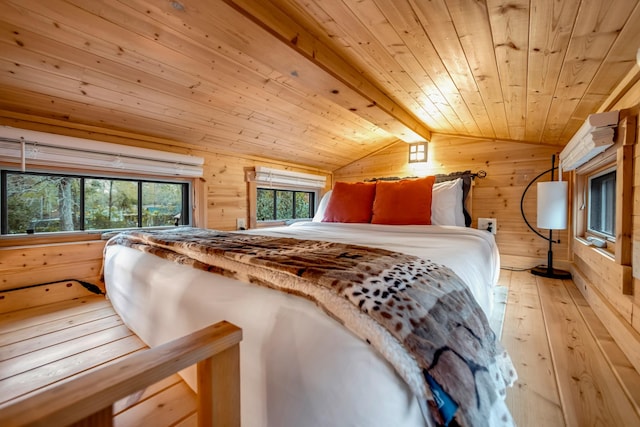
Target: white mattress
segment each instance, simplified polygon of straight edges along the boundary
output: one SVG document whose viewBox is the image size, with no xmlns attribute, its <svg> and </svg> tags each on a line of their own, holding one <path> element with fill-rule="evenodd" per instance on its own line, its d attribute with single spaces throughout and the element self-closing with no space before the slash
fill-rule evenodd
<svg viewBox="0 0 640 427">
<path fill-rule="evenodd" d="M 176 264 L 130 248 L 112 246 L 107 249 L 105 259 L 105 278 L 108 296 L 125 323 L 150 346 L 155 346 L 221 320 L 228 320 L 244 329 L 241 347 L 241 397 L 242 425 L 246 427 L 381 426 L 424 426 L 425 422 L 418 402 L 391 366 L 368 345 L 357 338 L 312 303 L 304 299 Z M 491 290 L 499 275 L 499 257 L 493 236 L 487 232 L 458 227 L 315 223 L 308 222 L 286 227 L 247 231 L 252 233 L 346 242 L 386 248 L 427 258 L 449 266 L 468 284 L 482 308 L 489 314 L 491 307 Z M 193 372 L 185 372 L 183 376 L 191 386 L 195 386 Z"/>
</svg>

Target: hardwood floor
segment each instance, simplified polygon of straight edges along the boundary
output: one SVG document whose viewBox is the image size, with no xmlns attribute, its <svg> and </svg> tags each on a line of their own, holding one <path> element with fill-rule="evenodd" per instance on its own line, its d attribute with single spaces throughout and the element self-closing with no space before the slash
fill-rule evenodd
<svg viewBox="0 0 640 427">
<path fill-rule="evenodd" d="M 117 361 L 146 347 L 144 343 L 125 326 L 105 297 L 83 292 L 77 288 L 69 294 L 72 299 L 0 314 L 0 412 L 3 405 L 69 379 L 74 376 Z M 197 422 L 196 415 L 196 396 L 178 375 L 173 375 L 114 404 L 114 427 L 140 426 L 195 426 Z M 0 293 L 2 302 L 13 304 L 22 304 L 22 297 Z M 48 286 L 49 291 L 57 295 L 66 291 L 67 287 L 63 284 Z"/>
<path fill-rule="evenodd" d="M 534 276 L 527 272 L 512 272 L 502 270 L 500 286 L 509 289 L 501 340 L 511 355 L 519 375 L 517 383 L 508 391 L 507 402 L 518 426 L 640 426 L 640 377 L 619 349 L 571 281 L 550 280 Z M 144 346 L 123 324 L 103 296 L 79 295 L 76 289 L 68 301 L 58 301 L 38 307 L 29 307 L 0 314 L 0 403 L 28 392 L 39 381 L 37 388 L 65 378 L 75 373 L 107 363 Z M 116 426 L 152 425 L 157 426 L 177 426 L 196 425 L 195 396 L 180 378 L 174 375 L 117 403 L 114 408 Z M 73 292 L 66 287 L 48 292 Z M 0 302 L 6 303 L 12 298 L 3 296 Z M 25 304 L 15 300 L 10 304 Z"/>
<path fill-rule="evenodd" d="M 519 379 L 513 388 L 508 391 L 507 402 L 518 426 L 640 426 L 640 377 L 614 342 L 588 305 L 572 281 L 561 281 L 534 276 L 527 272 L 511 272 L 502 270 L 500 285 L 509 289 L 502 339 L 518 370 Z"/>
</svg>

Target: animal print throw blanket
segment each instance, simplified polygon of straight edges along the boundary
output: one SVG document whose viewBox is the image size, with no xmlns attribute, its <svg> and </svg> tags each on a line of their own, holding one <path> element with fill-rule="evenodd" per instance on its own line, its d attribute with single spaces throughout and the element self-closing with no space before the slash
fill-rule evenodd
<svg viewBox="0 0 640 427">
<path fill-rule="evenodd" d="M 112 238 L 106 245 L 124 245 L 203 270 L 297 295 L 311 300 L 362 339 L 369 343 L 392 364 L 420 400 L 423 408 L 438 425 L 487 426 L 512 425 L 512 420 L 504 402 L 506 388 L 515 381 L 516 374 L 509 358 L 489 326 L 485 316 L 464 283 L 448 268 L 417 257 L 381 249 L 337 243 L 214 231 L 201 229 L 180 228 L 166 231 L 147 232 L 135 231 L 122 233 Z"/>
</svg>

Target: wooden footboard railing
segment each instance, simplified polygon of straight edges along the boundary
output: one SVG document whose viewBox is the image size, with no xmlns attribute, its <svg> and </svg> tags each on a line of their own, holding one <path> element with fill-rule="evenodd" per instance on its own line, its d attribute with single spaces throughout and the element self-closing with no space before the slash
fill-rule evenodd
<svg viewBox="0 0 640 427">
<path fill-rule="evenodd" d="M 140 351 L 118 362 L 73 378 L 57 385 L 25 396 L 0 409 L 0 425 L 5 427 L 12 426 L 51 426 L 55 425 L 112 426 L 112 407 L 115 402 L 155 383 L 193 364 L 198 364 L 198 426 L 240 426 L 240 394 L 239 343 L 242 338 L 242 330 L 234 325 L 223 321 L 157 347 Z"/>
</svg>

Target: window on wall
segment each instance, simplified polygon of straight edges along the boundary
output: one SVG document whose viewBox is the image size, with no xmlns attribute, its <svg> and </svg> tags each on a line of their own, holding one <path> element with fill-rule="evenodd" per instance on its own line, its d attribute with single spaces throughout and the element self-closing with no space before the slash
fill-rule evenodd
<svg viewBox="0 0 640 427">
<path fill-rule="evenodd" d="M 588 178 L 588 211 L 587 230 L 590 232 L 613 241 L 615 240 L 616 199 L 616 169 L 609 169 Z"/>
<path fill-rule="evenodd" d="M 96 176 L 84 176 L 4 170 L 0 173 L 1 181 L 1 235 L 11 235 L 29 233 L 62 232 L 169 226 L 190 224 L 189 211 L 189 183 L 127 178 L 116 178 Z"/>
<path fill-rule="evenodd" d="M 319 199 L 321 190 L 326 186 L 326 176 L 260 166 L 245 170 L 249 196 L 248 210 L 249 228 L 279 225 L 298 220 L 309 220 L 314 216 L 316 204 Z"/>
<path fill-rule="evenodd" d="M 256 216 L 258 221 L 270 221 L 300 219 L 309 219 L 313 217 L 314 210 L 315 192 L 280 189 L 258 188 L 257 191 Z"/>
</svg>

